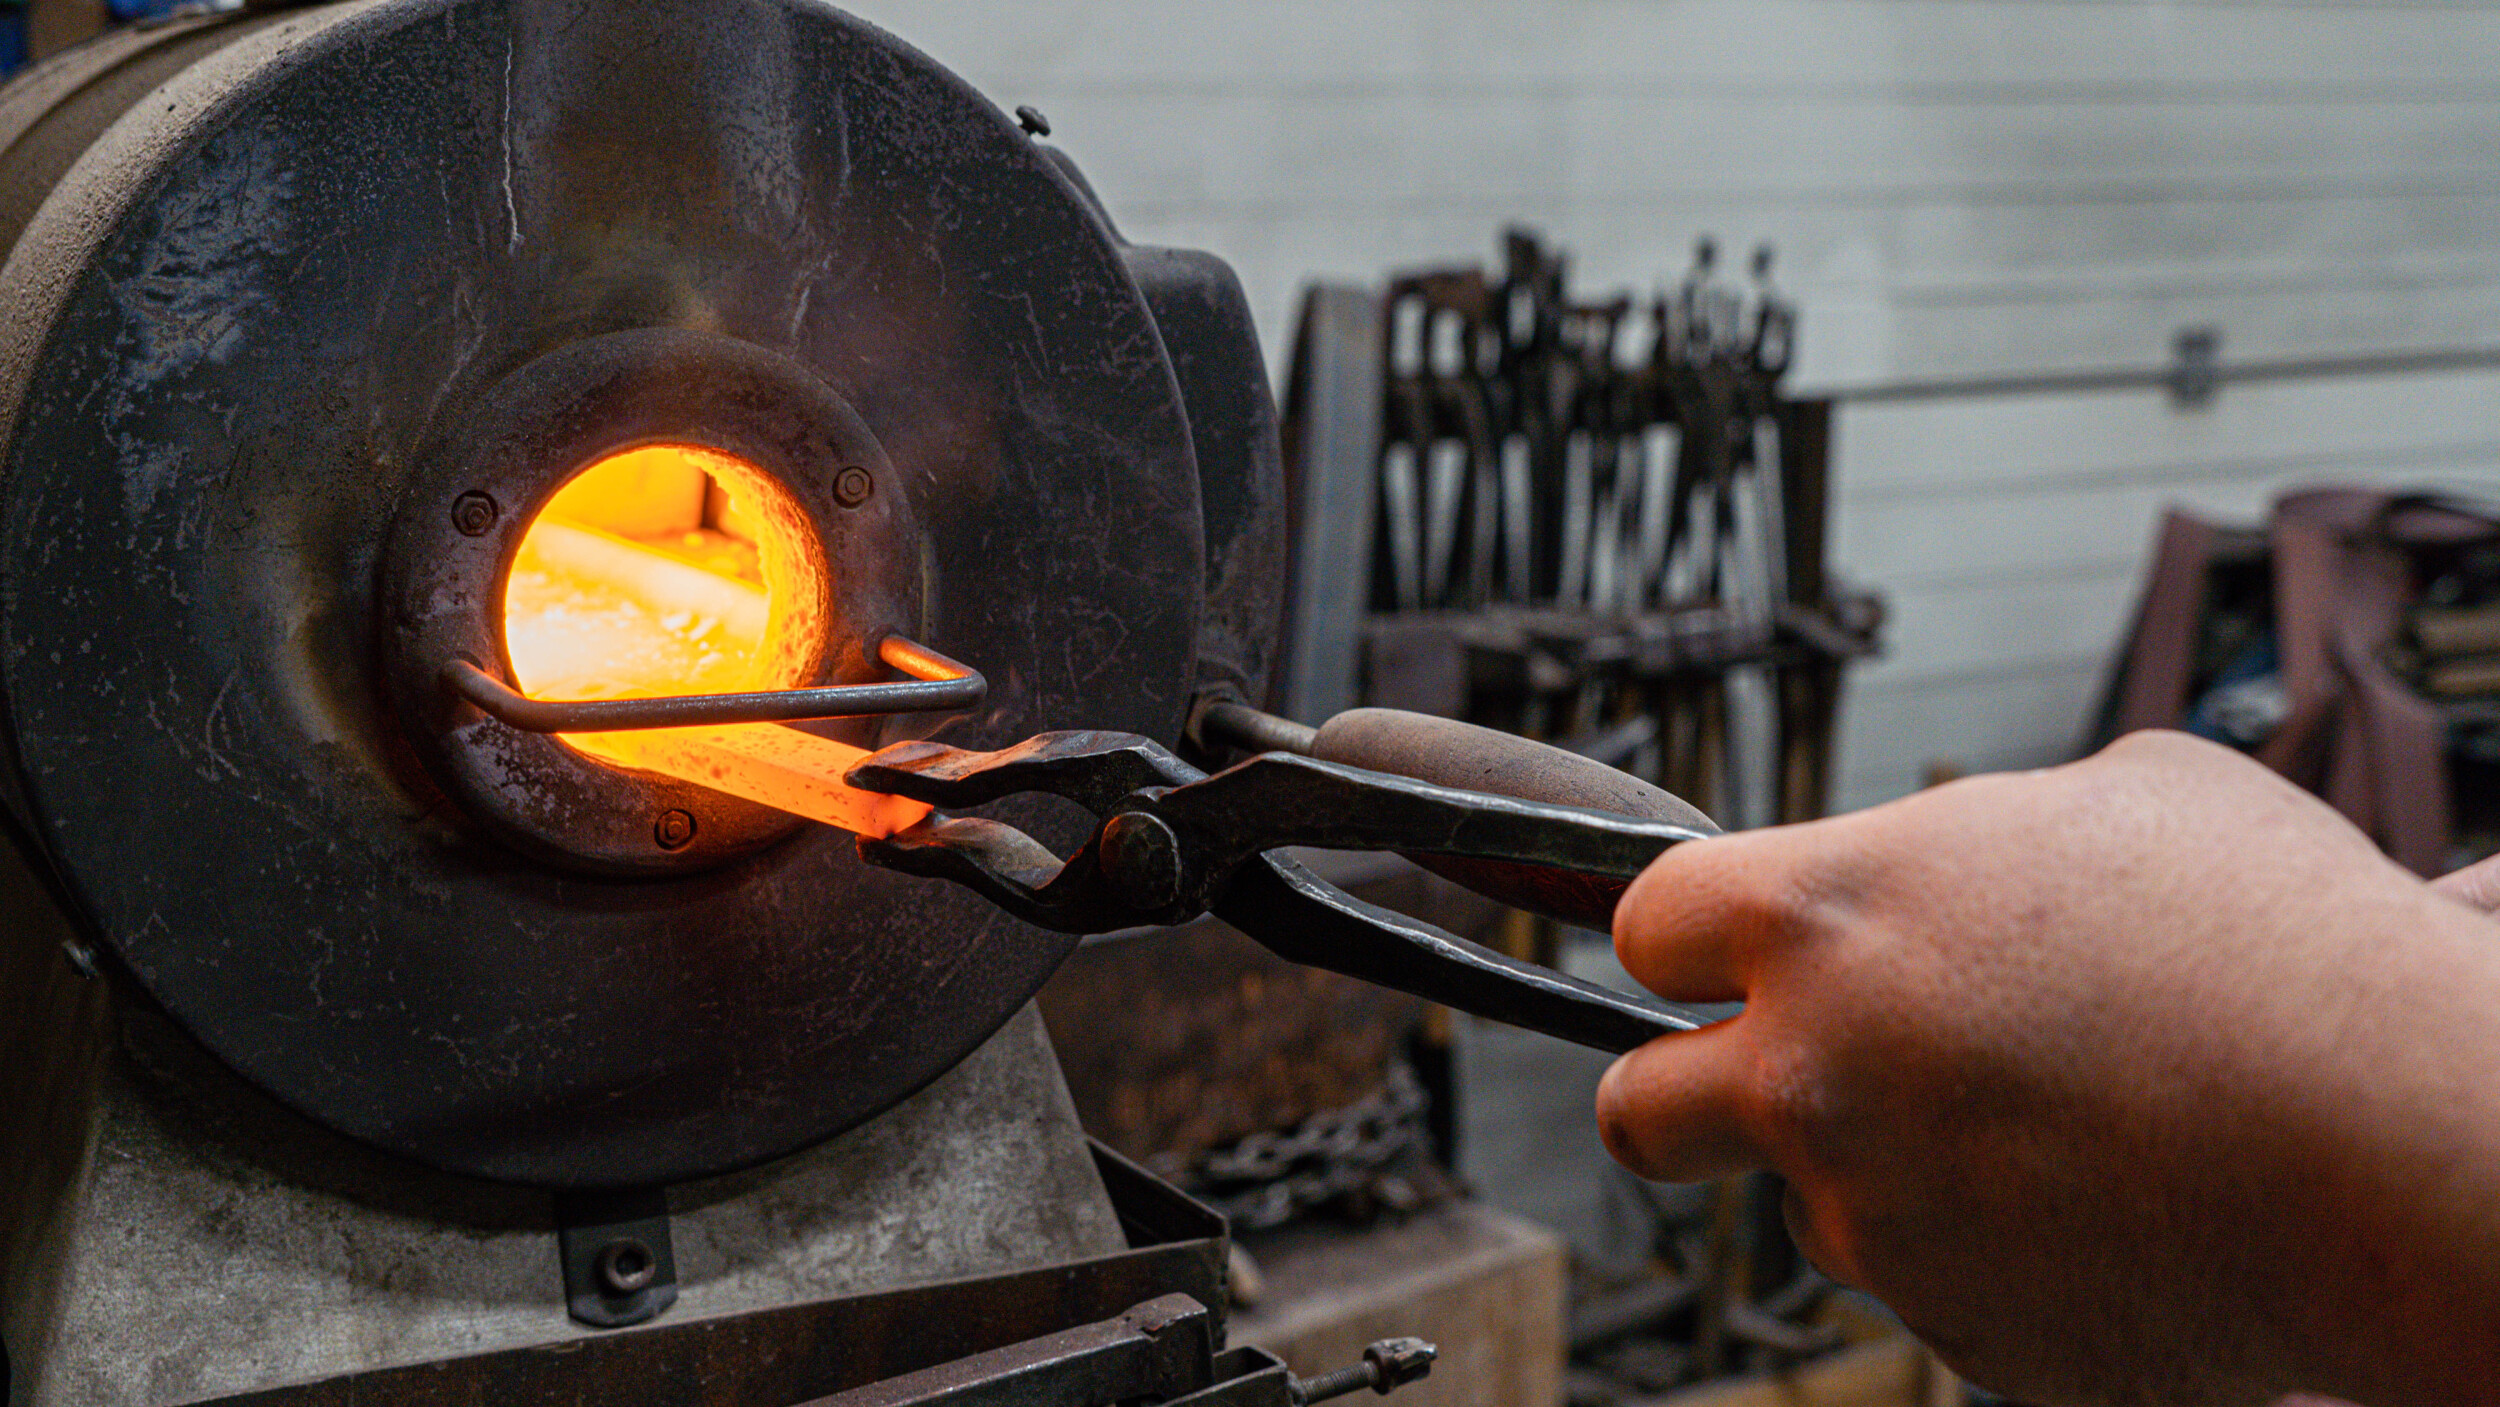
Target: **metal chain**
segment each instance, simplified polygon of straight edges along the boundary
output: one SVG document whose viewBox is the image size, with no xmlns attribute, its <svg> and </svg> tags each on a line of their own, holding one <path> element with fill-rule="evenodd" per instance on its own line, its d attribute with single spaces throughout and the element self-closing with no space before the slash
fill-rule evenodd
<svg viewBox="0 0 2500 1407">
<path fill-rule="evenodd" d="M 1380 1091 L 1349 1105 L 1312 1115 L 1290 1132 L 1260 1131 L 1202 1156 L 1187 1178 L 1197 1196 L 1230 1220 L 1237 1231 L 1279 1226 L 1304 1211 L 1352 1193 L 1377 1192 L 1394 1163 L 1429 1144 L 1424 1116 L 1429 1101 L 1410 1067 L 1401 1062 L 1392 1066 Z"/>
</svg>

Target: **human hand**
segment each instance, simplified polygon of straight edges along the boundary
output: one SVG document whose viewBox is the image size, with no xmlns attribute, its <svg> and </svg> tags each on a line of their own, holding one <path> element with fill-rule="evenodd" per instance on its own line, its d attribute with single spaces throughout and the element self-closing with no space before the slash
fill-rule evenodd
<svg viewBox="0 0 2500 1407">
<path fill-rule="evenodd" d="M 2237 754 L 2174 734 L 2136 734 L 2085 762 L 2040 773 L 1973 778 L 1851 816 L 1678 846 L 1636 881 L 1616 913 L 1617 951 L 1634 976 L 1669 999 L 1747 1001 L 1733 1021 L 1655 1041 L 1616 1064 L 1599 1090 L 1599 1123 L 1613 1155 L 1644 1176 L 1684 1181 L 1770 1165 L 1791 1182 L 1790 1220 L 1803 1250 L 1829 1272 L 1884 1299 L 1953 1366 L 1986 1387 L 2039 1402 L 2258 1402 L 2296 1388 L 2385 1403 L 2500 1401 L 2500 951 L 2491 923 L 2399 870 L 2331 810 Z"/>
</svg>

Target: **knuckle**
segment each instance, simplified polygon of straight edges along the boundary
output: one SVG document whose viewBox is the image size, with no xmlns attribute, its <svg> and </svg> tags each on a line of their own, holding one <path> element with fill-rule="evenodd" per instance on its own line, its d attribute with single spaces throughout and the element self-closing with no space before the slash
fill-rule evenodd
<svg viewBox="0 0 2500 1407">
<path fill-rule="evenodd" d="M 2143 729 L 2118 737 L 2087 763 L 2099 762 L 2168 770 L 2190 767 L 2234 766 L 2252 761 L 2236 750 L 2184 732 L 2167 729 Z"/>
<path fill-rule="evenodd" d="M 1891 869 L 1901 842 L 1891 828 L 1851 816 L 1712 839 L 1667 850 L 1632 882 L 1616 915 L 1617 950 L 1627 956 L 1674 945 L 1690 936 L 1710 933 L 1774 939 L 1800 934 L 1823 925 L 1839 907 Z"/>
<path fill-rule="evenodd" d="M 1792 926 L 1804 910 L 1805 885 L 1798 872 L 1795 845 L 1789 837 L 1766 834 L 1746 837 L 1742 850 L 1733 848 L 1717 857 L 1722 862 L 1682 897 L 1680 905 L 1688 921 L 1713 928 L 1753 934 L 1775 933 Z"/>
<path fill-rule="evenodd" d="M 2157 728 L 2143 728 L 2124 734 L 2113 740 L 2104 750 L 2104 755 L 2119 757 L 2175 755 L 2180 752 L 2199 750 L 2206 745 L 2186 733 L 2171 729 Z"/>
<path fill-rule="evenodd" d="M 1643 869 L 1626 889 L 1617 910 L 1615 927 L 1620 940 L 1644 941 L 1669 924 L 1710 872 L 1700 864 L 1700 850 L 1725 842 L 1716 840 L 1699 844 L 1690 843 L 1669 847 Z"/>
<path fill-rule="evenodd" d="M 1787 895 L 1789 888 L 1781 855 L 1766 855 L 1758 844 L 1720 872 L 1705 897 L 1708 917 L 1716 925 L 1734 927 L 1748 932 L 1776 926 L 1791 908 Z"/>
</svg>

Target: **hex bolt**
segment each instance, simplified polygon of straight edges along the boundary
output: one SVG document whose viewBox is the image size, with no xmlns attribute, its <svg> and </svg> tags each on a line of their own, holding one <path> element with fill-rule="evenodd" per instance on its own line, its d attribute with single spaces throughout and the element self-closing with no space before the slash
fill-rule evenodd
<svg viewBox="0 0 2500 1407">
<path fill-rule="evenodd" d="M 461 534 L 472 537 L 483 536 L 493 529 L 499 517 L 500 509 L 495 500 L 487 493 L 472 490 L 460 494 L 455 502 L 452 516 L 454 525 Z"/>
<path fill-rule="evenodd" d="M 1179 842 L 1171 828 L 1159 818 L 1145 812 L 1129 811 L 1116 814 L 1102 827 L 1097 859 L 1107 877 L 1118 887 L 1124 899 L 1137 909 L 1151 911 L 1168 907 L 1180 898 L 1184 880 Z"/>
<path fill-rule="evenodd" d="M 683 809 L 672 809 L 662 813 L 655 822 L 654 839 L 661 849 L 671 851 L 681 850 L 693 841 L 696 832 L 696 820 L 690 812 Z"/>
<path fill-rule="evenodd" d="M 96 952 L 85 943 L 74 938 L 64 940 L 62 945 L 64 956 L 69 965 L 81 978 L 93 980 L 99 977 L 100 971 Z"/>
<path fill-rule="evenodd" d="M 1296 1404 L 1309 1404 L 1340 1397 L 1367 1387 L 1384 1396 L 1398 1387 L 1427 1376 L 1438 1351 L 1434 1344 L 1415 1338 L 1400 1338 L 1378 1341 L 1365 1348 L 1363 1363 L 1308 1379 L 1294 1379 L 1289 1388 Z"/>
<path fill-rule="evenodd" d="M 874 478 L 867 468 L 857 465 L 845 465 L 836 473 L 833 483 L 833 493 L 838 504 L 847 509 L 855 509 L 867 502 L 874 492 Z"/>
<path fill-rule="evenodd" d="M 601 1283 L 614 1295 L 631 1295 L 651 1285 L 658 1273 L 657 1260 L 648 1245 L 637 1239 L 621 1238 L 602 1246 L 596 1256 L 596 1271 Z"/>
<path fill-rule="evenodd" d="M 1014 111 L 1020 127 L 1029 135 L 1035 137 L 1048 137 L 1051 133 L 1051 125 L 1039 108 L 1025 104 Z"/>
</svg>

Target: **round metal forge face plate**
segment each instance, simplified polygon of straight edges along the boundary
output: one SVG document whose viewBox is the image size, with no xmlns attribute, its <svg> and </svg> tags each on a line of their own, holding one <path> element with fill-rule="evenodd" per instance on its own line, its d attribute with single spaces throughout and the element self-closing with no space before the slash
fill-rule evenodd
<svg viewBox="0 0 2500 1407">
<path fill-rule="evenodd" d="M 0 397 L 15 399 L 0 522 L 0 656 L 28 815 L 85 914 L 148 990 L 234 1068 L 330 1126 L 456 1172 L 563 1187 L 680 1181 L 773 1157 L 862 1121 L 948 1069 L 1028 999 L 1069 948 L 950 886 L 864 869 L 846 835 L 819 827 L 722 867 L 678 878 L 597 880 L 536 863 L 488 838 L 428 784 L 384 699 L 388 652 L 376 585 L 413 466 L 503 377 L 545 352 L 620 329 L 679 326 L 754 343 L 814 373 L 854 408 L 896 468 L 922 533 L 921 638 L 987 672 L 992 699 L 976 716 L 892 720 L 885 732 L 993 747 L 1051 726 L 1177 734 L 1201 592 L 1198 495 L 1184 416 L 1150 316 L 1103 233 L 1011 120 L 890 36 L 801 0 L 388 1 L 307 12 L 237 42 L 141 105 L 56 193 L 6 270 Z M 1065 848 L 1082 832 L 1077 817 L 1008 808 L 998 813 Z"/>
</svg>

